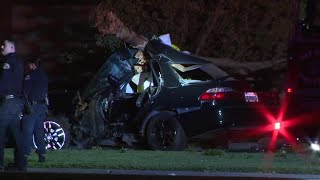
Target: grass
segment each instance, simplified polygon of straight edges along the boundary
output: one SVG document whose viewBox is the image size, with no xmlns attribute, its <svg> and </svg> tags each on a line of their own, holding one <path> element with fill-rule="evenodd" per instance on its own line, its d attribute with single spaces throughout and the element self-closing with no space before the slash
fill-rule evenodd
<svg viewBox="0 0 320 180">
<path fill-rule="evenodd" d="M 74 150 L 70 149 L 55 151 L 47 151 L 46 163 L 43 164 L 37 163 L 37 156 L 33 153 L 29 158 L 28 163 L 30 168 L 94 168 L 105 169 L 148 170 L 174 170 L 210 172 L 221 171 L 246 172 L 261 172 L 284 173 L 298 173 L 319 174 L 320 170 L 320 158 L 316 155 L 285 153 L 266 154 L 262 153 L 233 153 L 215 149 L 211 149 L 201 152 L 188 150 L 178 152 L 137 150 L 123 149 L 102 149 L 80 150 Z M 5 162 L 12 162 L 13 153 L 12 149 L 5 149 Z"/>
</svg>

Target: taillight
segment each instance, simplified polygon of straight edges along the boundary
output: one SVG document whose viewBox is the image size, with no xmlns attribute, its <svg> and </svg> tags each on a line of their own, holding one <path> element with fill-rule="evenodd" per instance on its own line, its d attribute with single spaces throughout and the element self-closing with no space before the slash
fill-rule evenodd
<svg viewBox="0 0 320 180">
<path fill-rule="evenodd" d="M 200 95 L 199 100 L 202 101 L 207 101 L 220 100 L 225 99 L 226 95 L 226 93 L 234 91 L 231 89 L 233 88 L 225 87 L 221 87 L 217 88 L 212 88 L 207 90 L 207 91 Z"/>
<path fill-rule="evenodd" d="M 281 123 L 280 122 L 276 122 L 274 125 L 274 129 L 276 130 L 280 130 L 281 126 Z"/>
<path fill-rule="evenodd" d="M 293 88 L 287 88 L 286 92 L 289 93 L 293 93 Z"/>
</svg>

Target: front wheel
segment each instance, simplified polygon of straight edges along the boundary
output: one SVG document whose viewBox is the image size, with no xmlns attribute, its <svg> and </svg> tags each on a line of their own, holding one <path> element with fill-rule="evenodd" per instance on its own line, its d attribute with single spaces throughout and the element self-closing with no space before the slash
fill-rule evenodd
<svg viewBox="0 0 320 180">
<path fill-rule="evenodd" d="M 151 119 L 148 125 L 147 130 L 147 137 L 148 145 L 154 150 L 183 150 L 186 146 L 186 142 L 187 142 L 185 133 L 182 127 L 175 117 L 167 113 L 160 113 Z"/>
<path fill-rule="evenodd" d="M 45 119 L 44 125 L 45 137 L 44 137 L 46 145 L 46 149 L 58 150 L 63 148 L 67 148 L 69 145 L 71 140 L 71 136 L 69 127 L 69 123 L 67 118 L 63 116 L 58 116 L 60 117 L 49 117 Z M 37 148 L 34 137 L 33 139 L 33 143 L 35 148 Z"/>
</svg>

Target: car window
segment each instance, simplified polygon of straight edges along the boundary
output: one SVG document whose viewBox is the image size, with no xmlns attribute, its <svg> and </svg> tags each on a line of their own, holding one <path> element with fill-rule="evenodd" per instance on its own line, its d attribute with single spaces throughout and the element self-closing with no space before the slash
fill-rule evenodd
<svg viewBox="0 0 320 180">
<path fill-rule="evenodd" d="M 219 68 L 214 65 L 210 63 L 210 64 L 199 65 L 193 64 L 189 65 L 185 64 L 172 64 L 172 66 L 179 79 L 179 82 L 183 85 L 185 85 L 197 83 L 201 83 L 205 82 L 212 81 L 221 77 L 229 76 L 228 75 L 228 74 Z"/>
<path fill-rule="evenodd" d="M 199 65 L 192 65 L 176 64 L 172 64 L 173 69 L 174 69 L 176 74 L 178 74 L 179 82 L 185 85 L 196 83 L 200 83 L 214 80 L 215 78 L 213 77 L 209 74 L 201 69 Z"/>
</svg>

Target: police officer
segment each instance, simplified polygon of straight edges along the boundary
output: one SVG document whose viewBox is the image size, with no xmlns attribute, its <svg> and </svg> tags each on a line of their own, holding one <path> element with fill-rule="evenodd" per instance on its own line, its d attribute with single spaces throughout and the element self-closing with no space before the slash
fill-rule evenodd
<svg viewBox="0 0 320 180">
<path fill-rule="evenodd" d="M 4 56 L 4 61 L 2 67 L 0 79 L 0 170 L 4 170 L 4 154 L 5 142 L 7 139 L 7 130 L 10 130 L 12 134 L 15 141 L 15 163 L 17 170 L 26 171 L 26 164 L 23 151 L 21 132 L 21 128 L 20 124 L 23 102 L 21 98 L 22 96 L 23 76 L 24 70 L 22 61 L 16 56 L 15 49 L 15 42 L 11 39 L 6 39 L 1 46 L 1 51 Z"/>
<path fill-rule="evenodd" d="M 33 133 L 37 147 L 36 153 L 37 153 L 39 158 L 37 162 L 45 162 L 46 144 L 44 138 L 45 137 L 44 132 L 44 126 L 43 126 L 46 115 L 47 109 L 47 100 L 48 84 L 48 80 L 47 76 L 43 70 L 39 66 L 39 59 L 34 58 L 27 61 L 27 68 L 31 71 L 26 74 L 24 82 L 24 95 L 29 102 L 31 106 L 31 112 L 28 114 L 24 114 L 22 123 L 23 125 L 23 133 L 25 140 L 24 149 L 26 155 L 30 155 L 32 143 Z"/>
</svg>

